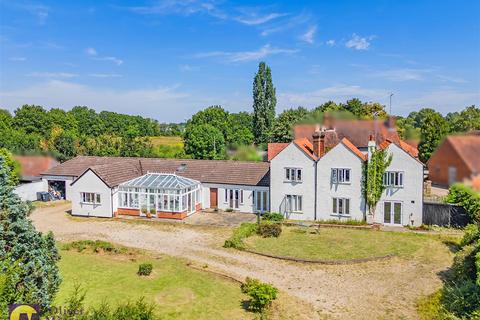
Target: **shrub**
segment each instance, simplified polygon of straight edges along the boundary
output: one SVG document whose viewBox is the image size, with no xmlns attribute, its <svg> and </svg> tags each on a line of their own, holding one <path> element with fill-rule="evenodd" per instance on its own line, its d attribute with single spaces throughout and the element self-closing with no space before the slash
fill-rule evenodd
<svg viewBox="0 0 480 320">
<path fill-rule="evenodd" d="M 140 276 L 147 276 L 151 274 L 153 267 L 154 266 L 150 263 L 143 263 L 139 265 L 139 268 L 137 274 Z"/>
<path fill-rule="evenodd" d="M 151 208 L 149 212 L 151 215 L 155 215 L 156 213 L 156 209 L 155 208 Z"/>
<path fill-rule="evenodd" d="M 478 225 L 474 224 L 470 224 L 465 227 L 465 232 L 460 244 L 463 246 L 471 244 L 479 240 L 480 240 L 480 229 Z"/>
<path fill-rule="evenodd" d="M 472 279 L 476 279 L 476 267 L 475 263 L 476 255 L 479 250 L 478 246 L 472 245 L 467 245 L 460 251 L 455 255 L 454 261 L 451 269 L 453 274 L 450 280 L 453 282 L 455 282 Z"/>
<path fill-rule="evenodd" d="M 262 216 L 262 220 L 269 221 L 280 222 L 284 220 L 284 216 L 282 214 L 273 212 L 265 212 Z"/>
<path fill-rule="evenodd" d="M 282 231 L 282 228 L 280 224 L 276 223 L 272 223 L 262 222 L 259 226 L 257 232 L 257 233 L 263 237 L 279 237 Z"/>
<path fill-rule="evenodd" d="M 458 183 L 453 185 L 449 188 L 449 192 L 445 200 L 448 203 L 457 204 L 463 207 L 466 211 L 472 221 L 480 222 L 480 194 L 476 192 L 472 189 L 462 184 Z"/>
<path fill-rule="evenodd" d="M 128 250 L 126 248 L 118 247 L 109 242 L 100 240 L 81 240 L 77 241 L 74 241 L 70 243 L 63 245 L 63 249 L 66 250 L 76 249 L 78 252 L 82 252 L 88 248 L 93 252 L 98 253 L 102 252 L 115 253 L 115 254 L 120 253 L 124 253 Z"/>
<path fill-rule="evenodd" d="M 248 237 L 252 235 L 256 232 L 258 226 L 254 223 L 242 223 L 239 227 L 235 228 L 231 237 L 225 241 L 224 246 L 225 248 L 229 248 L 244 249 L 245 246 L 243 242 L 243 239 Z"/>
<path fill-rule="evenodd" d="M 232 208 L 228 208 L 224 211 L 227 212 L 232 212 L 235 210 Z"/>
<path fill-rule="evenodd" d="M 442 302 L 445 306 L 447 310 L 451 312 L 457 316 L 466 319 L 471 319 L 474 312 L 478 312 L 480 309 L 480 287 L 474 281 L 469 280 L 467 281 L 461 282 L 458 284 L 454 284 L 456 283 L 446 285 L 443 290 Z"/>
<path fill-rule="evenodd" d="M 270 284 L 263 283 L 256 279 L 252 279 L 247 277 L 245 283 L 241 287 L 242 292 L 248 295 L 251 299 L 249 302 L 248 309 L 252 311 L 259 312 L 263 311 L 267 307 L 277 298 L 278 290 Z"/>
</svg>

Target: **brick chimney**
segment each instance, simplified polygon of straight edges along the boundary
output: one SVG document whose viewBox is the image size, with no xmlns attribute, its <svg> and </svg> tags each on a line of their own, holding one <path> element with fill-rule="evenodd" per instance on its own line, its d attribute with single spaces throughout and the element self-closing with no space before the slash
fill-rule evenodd
<svg viewBox="0 0 480 320">
<path fill-rule="evenodd" d="M 325 154 L 325 133 L 318 130 L 317 129 L 312 136 L 313 146 L 313 150 L 316 155 L 320 158 L 321 157 Z"/>
</svg>

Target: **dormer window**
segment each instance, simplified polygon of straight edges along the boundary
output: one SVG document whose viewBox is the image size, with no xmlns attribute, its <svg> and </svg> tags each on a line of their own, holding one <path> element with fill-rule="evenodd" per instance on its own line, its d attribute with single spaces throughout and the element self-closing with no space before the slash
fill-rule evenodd
<svg viewBox="0 0 480 320">
<path fill-rule="evenodd" d="M 298 168 L 285 168 L 285 179 L 286 181 L 295 182 L 301 182 L 302 180 L 302 169 Z"/>
</svg>

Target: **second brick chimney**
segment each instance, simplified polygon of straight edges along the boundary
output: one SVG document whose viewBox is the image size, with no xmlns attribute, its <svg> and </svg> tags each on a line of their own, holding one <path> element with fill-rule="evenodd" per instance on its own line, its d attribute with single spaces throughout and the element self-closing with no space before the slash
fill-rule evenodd
<svg viewBox="0 0 480 320">
<path fill-rule="evenodd" d="M 325 132 L 315 131 L 312 136 L 313 148 L 314 153 L 320 158 L 321 157 L 325 154 Z"/>
</svg>

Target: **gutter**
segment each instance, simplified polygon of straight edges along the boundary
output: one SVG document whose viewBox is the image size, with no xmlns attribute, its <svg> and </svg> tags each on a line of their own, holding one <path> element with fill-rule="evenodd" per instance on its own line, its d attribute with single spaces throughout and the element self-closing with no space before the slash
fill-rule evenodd
<svg viewBox="0 0 480 320">
<path fill-rule="evenodd" d="M 318 160 L 317 160 L 315 161 L 314 162 L 315 166 L 314 171 L 315 178 L 314 179 L 314 219 L 316 222 L 317 218 L 317 181 L 318 179 L 317 174 Z"/>
</svg>

